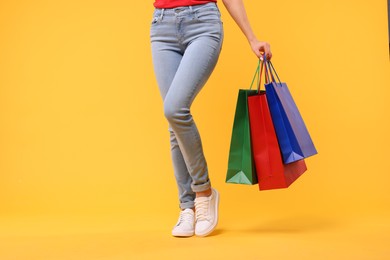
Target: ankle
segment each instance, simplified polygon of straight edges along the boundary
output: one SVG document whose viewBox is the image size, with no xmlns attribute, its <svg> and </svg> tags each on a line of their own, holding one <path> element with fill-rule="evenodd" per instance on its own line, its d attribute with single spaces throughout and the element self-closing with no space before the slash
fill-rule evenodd
<svg viewBox="0 0 390 260">
<path fill-rule="evenodd" d="M 207 197 L 211 196 L 212 192 L 211 188 L 208 188 L 210 189 L 200 192 L 196 192 L 196 197 Z"/>
<path fill-rule="evenodd" d="M 191 209 L 193 211 L 195 211 L 195 207 L 191 207 L 193 208 L 188 208 Z M 180 210 L 183 211 L 186 209 L 186 208 L 182 209 Z"/>
</svg>

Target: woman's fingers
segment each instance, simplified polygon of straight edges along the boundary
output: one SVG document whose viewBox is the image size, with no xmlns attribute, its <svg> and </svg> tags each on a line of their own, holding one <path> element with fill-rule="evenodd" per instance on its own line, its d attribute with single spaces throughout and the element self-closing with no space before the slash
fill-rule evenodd
<svg viewBox="0 0 390 260">
<path fill-rule="evenodd" d="M 270 60 L 272 58 L 272 54 L 271 52 L 269 43 L 265 42 L 264 42 L 262 51 L 264 52 L 267 59 Z"/>
<path fill-rule="evenodd" d="M 251 44 L 254 52 L 258 58 L 262 59 L 262 57 L 265 53 L 266 58 L 269 60 L 272 58 L 272 54 L 271 52 L 269 43 L 265 42 L 257 41 L 255 43 Z"/>
</svg>

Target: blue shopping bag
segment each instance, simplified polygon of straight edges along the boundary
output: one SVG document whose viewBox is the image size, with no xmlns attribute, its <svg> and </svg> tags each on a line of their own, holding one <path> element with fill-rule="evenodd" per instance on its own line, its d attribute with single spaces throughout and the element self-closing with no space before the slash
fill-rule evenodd
<svg viewBox="0 0 390 260">
<path fill-rule="evenodd" d="M 281 83 L 275 69 L 270 61 L 266 61 L 265 70 L 267 77 L 271 77 L 272 81 L 265 85 L 267 99 L 272 119 L 278 140 L 284 163 L 291 163 L 316 154 L 317 152 L 312 140 L 297 106 L 288 88 L 286 83 Z M 274 72 L 279 82 L 275 82 Z"/>
</svg>

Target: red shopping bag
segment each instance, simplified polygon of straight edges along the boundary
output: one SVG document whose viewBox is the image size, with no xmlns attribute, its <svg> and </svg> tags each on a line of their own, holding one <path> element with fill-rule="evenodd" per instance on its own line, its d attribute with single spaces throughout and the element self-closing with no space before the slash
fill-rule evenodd
<svg viewBox="0 0 390 260">
<path fill-rule="evenodd" d="M 280 149 L 266 98 L 266 92 L 259 90 L 261 84 L 260 82 L 258 89 L 258 94 L 253 96 L 248 97 L 249 118 L 253 153 L 258 179 L 259 189 L 264 190 L 287 188 L 307 170 L 304 160 L 300 160 L 292 163 L 286 164 L 283 163 Z M 261 77 L 262 65 L 261 70 L 259 77 Z"/>
</svg>

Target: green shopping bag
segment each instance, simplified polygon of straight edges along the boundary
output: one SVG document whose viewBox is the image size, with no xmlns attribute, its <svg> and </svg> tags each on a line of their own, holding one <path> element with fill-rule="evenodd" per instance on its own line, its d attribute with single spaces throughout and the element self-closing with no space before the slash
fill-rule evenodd
<svg viewBox="0 0 390 260">
<path fill-rule="evenodd" d="M 251 184 L 256 184 L 258 181 L 253 160 L 251 143 L 249 119 L 248 102 L 248 96 L 255 95 L 257 94 L 257 90 L 240 89 L 238 96 L 235 114 L 232 133 L 227 172 L 226 183 Z"/>
</svg>

